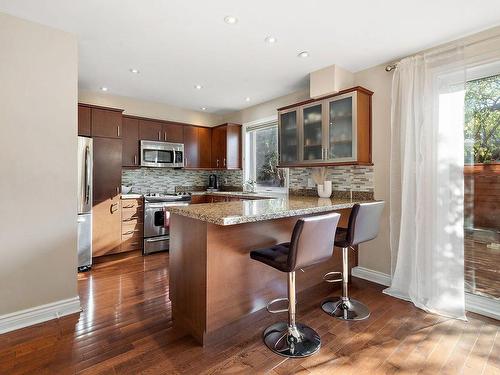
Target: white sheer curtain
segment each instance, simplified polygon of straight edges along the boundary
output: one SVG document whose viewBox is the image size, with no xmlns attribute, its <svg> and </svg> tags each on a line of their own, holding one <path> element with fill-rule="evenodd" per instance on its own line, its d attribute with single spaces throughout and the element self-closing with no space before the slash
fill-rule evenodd
<svg viewBox="0 0 500 375">
<path fill-rule="evenodd" d="M 392 281 L 391 287 L 385 290 L 387 294 L 413 302 L 416 306 L 430 312 L 465 320 L 463 215 L 463 178 L 464 144 L 463 139 L 465 71 L 463 47 L 455 46 L 446 50 L 404 58 L 399 64 L 393 78 L 392 97 L 391 184 L 391 204 L 390 219 L 391 223 Z"/>
</svg>

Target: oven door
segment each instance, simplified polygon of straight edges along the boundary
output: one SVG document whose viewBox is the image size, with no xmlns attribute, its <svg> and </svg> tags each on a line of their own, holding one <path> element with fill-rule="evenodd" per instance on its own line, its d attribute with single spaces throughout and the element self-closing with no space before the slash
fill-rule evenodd
<svg viewBox="0 0 500 375">
<path fill-rule="evenodd" d="M 165 216 L 164 207 L 181 206 L 186 206 L 190 204 L 187 202 L 160 202 L 156 203 L 146 203 L 144 218 L 144 237 L 164 236 L 169 234 L 169 228 L 165 226 Z"/>
</svg>

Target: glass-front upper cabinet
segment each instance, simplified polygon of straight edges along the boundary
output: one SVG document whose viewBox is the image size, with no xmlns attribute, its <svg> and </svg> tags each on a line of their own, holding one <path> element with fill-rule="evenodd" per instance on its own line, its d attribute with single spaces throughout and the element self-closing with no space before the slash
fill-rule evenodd
<svg viewBox="0 0 500 375">
<path fill-rule="evenodd" d="M 324 149 L 324 145 L 323 112 L 323 103 L 317 103 L 312 105 L 302 107 L 302 121 L 303 125 L 302 148 L 302 160 L 310 162 L 323 161 L 325 156 Z"/>
<path fill-rule="evenodd" d="M 356 160 L 357 142 L 356 115 L 357 109 L 356 92 L 354 92 L 327 100 L 326 105 L 328 109 L 328 131 L 327 152 L 326 159 L 336 161 L 352 161 Z"/>
<path fill-rule="evenodd" d="M 285 112 L 281 112 L 279 116 L 279 142 L 280 160 L 280 164 L 290 164 L 297 163 L 299 159 L 298 154 L 299 146 L 298 123 L 298 112 L 296 108 Z"/>
<path fill-rule="evenodd" d="M 354 87 L 335 94 L 278 109 L 280 126 L 280 136 L 279 140 L 280 154 L 280 164 L 288 166 L 319 166 L 345 164 L 358 165 L 372 165 L 371 144 L 372 140 L 371 125 L 371 103 L 373 92 L 361 87 Z"/>
</svg>

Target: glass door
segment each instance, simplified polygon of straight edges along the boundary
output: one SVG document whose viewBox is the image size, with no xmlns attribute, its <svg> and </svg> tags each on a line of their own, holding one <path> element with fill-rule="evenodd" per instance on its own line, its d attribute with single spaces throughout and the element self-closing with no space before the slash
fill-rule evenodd
<svg viewBox="0 0 500 375">
<path fill-rule="evenodd" d="M 303 138 L 302 153 L 304 162 L 315 162 L 324 160 L 323 128 L 322 103 L 316 103 L 313 105 L 302 107 L 303 123 Z"/>
<path fill-rule="evenodd" d="M 465 141 L 464 170 L 464 250 L 465 272 L 465 290 L 469 293 L 490 299 L 500 301 L 500 125 L 500 71 L 498 66 L 495 70 L 488 70 L 489 74 L 469 81 L 465 84 L 465 126 L 464 137 Z M 491 75 L 493 71 L 497 74 Z"/>
<path fill-rule="evenodd" d="M 328 142 L 326 159 L 333 161 L 349 161 L 356 160 L 356 93 L 351 93 L 334 98 L 327 102 L 328 114 Z"/>
<path fill-rule="evenodd" d="M 298 147 L 299 143 L 298 130 L 298 113 L 296 109 L 285 112 L 281 112 L 279 116 L 279 134 L 280 140 L 279 144 L 280 148 L 280 164 L 290 164 L 298 162 Z"/>
</svg>

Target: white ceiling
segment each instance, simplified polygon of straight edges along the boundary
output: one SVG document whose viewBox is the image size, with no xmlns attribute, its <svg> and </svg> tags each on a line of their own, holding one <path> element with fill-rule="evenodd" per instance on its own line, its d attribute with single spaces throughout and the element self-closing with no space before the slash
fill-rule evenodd
<svg viewBox="0 0 500 375">
<path fill-rule="evenodd" d="M 354 72 L 500 24 L 500 0 L 472 0 L 397 1 L 369 0 L 348 1 L 320 0 L 139 0 L 0 0 L 0 11 L 78 34 L 80 59 L 79 74 L 80 88 L 96 91 L 102 86 L 109 87 L 109 93 L 165 103 L 197 110 L 206 106 L 208 112 L 223 113 L 241 109 L 307 87 L 309 72 L 335 63 Z M 224 17 L 228 15 L 236 16 L 240 21 L 234 25 L 225 24 Z M 270 34 L 279 40 L 273 46 L 263 41 Z M 310 58 L 298 58 L 297 54 L 305 49 L 310 52 Z M 130 74 L 129 68 L 139 68 L 140 75 Z M 196 84 L 204 85 L 202 90 L 193 89 Z"/>
</svg>

